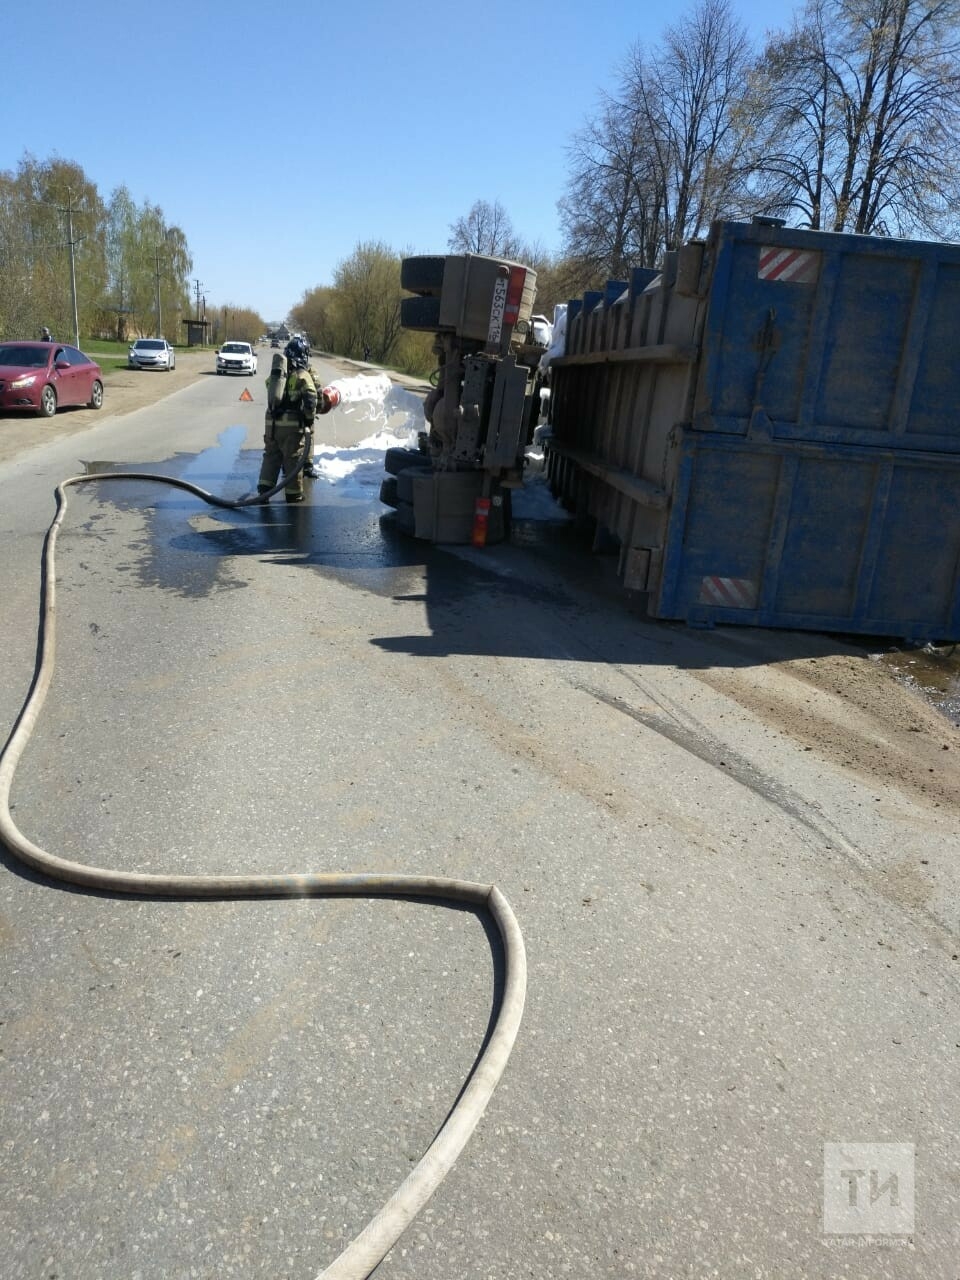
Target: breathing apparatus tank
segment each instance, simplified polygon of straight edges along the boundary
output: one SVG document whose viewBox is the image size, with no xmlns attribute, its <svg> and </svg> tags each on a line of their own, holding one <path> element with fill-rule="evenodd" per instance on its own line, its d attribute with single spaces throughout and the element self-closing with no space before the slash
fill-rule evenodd
<svg viewBox="0 0 960 1280">
<path fill-rule="evenodd" d="M 268 409 L 273 410 L 278 408 L 284 397 L 287 375 L 287 361 L 285 355 L 278 352 L 273 355 L 271 369 L 267 382 L 267 399 Z"/>
</svg>

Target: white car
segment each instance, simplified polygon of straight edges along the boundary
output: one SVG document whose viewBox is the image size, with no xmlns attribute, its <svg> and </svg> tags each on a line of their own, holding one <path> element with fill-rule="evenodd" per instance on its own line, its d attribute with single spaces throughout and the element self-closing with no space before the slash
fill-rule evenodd
<svg viewBox="0 0 960 1280">
<path fill-rule="evenodd" d="M 256 374 L 258 365 L 257 357 L 250 343 L 237 341 L 230 341 L 223 344 L 216 353 L 216 371 L 217 375 L 231 373 Z"/>
<path fill-rule="evenodd" d="M 553 326 L 545 315 L 536 314 L 531 317 L 531 333 L 533 343 L 545 347 L 549 347 L 552 339 L 553 331 Z"/>
<path fill-rule="evenodd" d="M 150 368 L 171 371 L 175 369 L 176 359 L 174 348 L 164 338 L 142 338 L 136 340 L 130 345 L 128 353 L 128 366 L 132 368 Z"/>
</svg>

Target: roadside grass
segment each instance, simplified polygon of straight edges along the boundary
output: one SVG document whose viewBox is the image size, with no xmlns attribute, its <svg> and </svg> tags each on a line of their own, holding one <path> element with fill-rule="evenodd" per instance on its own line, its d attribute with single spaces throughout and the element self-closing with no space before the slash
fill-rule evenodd
<svg viewBox="0 0 960 1280">
<path fill-rule="evenodd" d="M 106 376 L 128 368 L 128 353 L 130 344 L 134 339 L 124 342 L 95 338 L 88 338 L 81 343 L 81 349 L 99 364 Z M 184 344 L 171 344 L 175 351 L 205 351 L 214 349 L 195 346 L 191 348 Z"/>
<path fill-rule="evenodd" d="M 95 351 L 102 353 L 111 353 L 125 358 L 130 344 L 125 342 L 119 342 L 115 340 L 105 340 L 97 338 L 85 338 L 81 344 L 81 348 L 84 352 Z"/>
<path fill-rule="evenodd" d="M 86 338 L 81 341 L 81 349 L 86 353 L 94 352 L 119 356 L 125 360 L 131 343 L 136 339 L 136 335 L 127 341 L 121 342 L 91 337 Z M 171 346 L 177 351 L 213 349 L 212 346 L 206 348 L 196 346 L 192 348 L 185 343 L 177 343 L 171 342 Z"/>
</svg>

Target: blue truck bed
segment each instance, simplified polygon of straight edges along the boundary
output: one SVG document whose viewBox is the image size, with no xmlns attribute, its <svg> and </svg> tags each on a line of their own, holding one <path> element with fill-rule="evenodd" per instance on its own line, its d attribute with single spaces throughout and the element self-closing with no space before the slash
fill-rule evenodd
<svg viewBox="0 0 960 1280">
<path fill-rule="evenodd" d="M 721 622 L 943 640 L 960 637 L 960 246 L 790 230 L 772 225 L 716 223 L 707 242 L 684 247 L 652 281 L 648 271 L 570 305 L 566 355 L 552 367 L 552 428 L 547 467 L 556 492 L 618 541 L 624 585 L 647 593 L 649 613 L 701 625 Z"/>
</svg>

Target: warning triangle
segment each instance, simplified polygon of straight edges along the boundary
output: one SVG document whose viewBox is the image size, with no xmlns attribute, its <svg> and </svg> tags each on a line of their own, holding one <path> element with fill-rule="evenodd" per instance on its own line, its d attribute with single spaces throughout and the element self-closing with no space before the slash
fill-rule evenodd
<svg viewBox="0 0 960 1280">
<path fill-rule="evenodd" d="M 248 389 L 245 389 L 239 398 L 240 401 L 246 401 L 250 402 L 254 399 Z"/>
</svg>

